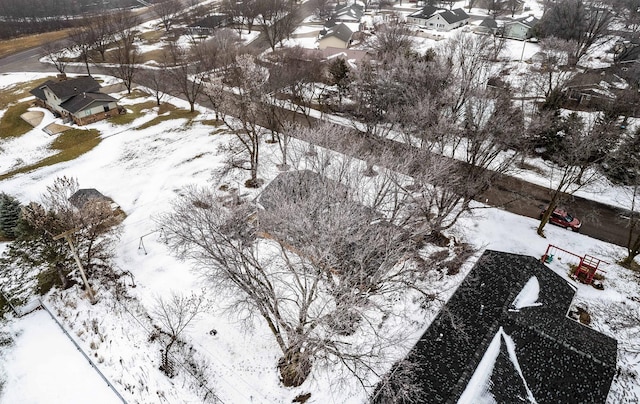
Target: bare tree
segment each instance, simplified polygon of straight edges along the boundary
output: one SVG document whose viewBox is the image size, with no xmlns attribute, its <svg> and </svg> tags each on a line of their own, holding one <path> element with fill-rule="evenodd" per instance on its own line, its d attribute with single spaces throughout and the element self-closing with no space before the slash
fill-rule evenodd
<svg viewBox="0 0 640 404">
<path fill-rule="evenodd" d="M 171 41 L 164 55 L 164 70 L 170 79 L 170 88 L 176 93 L 185 97 L 190 106 L 190 112 L 194 112 L 197 99 L 204 90 L 204 81 L 207 76 L 206 67 L 203 63 L 188 50 Z"/>
<path fill-rule="evenodd" d="M 574 41 L 569 41 L 554 37 L 546 37 L 541 40 L 540 45 L 542 59 L 539 66 L 535 66 L 534 70 L 537 74 L 533 78 L 532 83 L 539 93 L 545 97 L 548 106 L 560 107 L 556 100 L 561 94 L 567 83 L 578 74 L 576 70 L 568 66 L 569 60 L 575 52 L 577 45 Z"/>
<path fill-rule="evenodd" d="M 542 215 L 537 231 L 539 235 L 544 237 L 543 230 L 554 210 L 562 200 L 565 195 L 574 193 L 583 187 L 592 183 L 597 179 L 597 171 L 592 169 L 606 158 L 606 153 L 600 153 L 601 150 L 608 150 L 612 141 L 610 132 L 602 130 L 596 119 L 585 123 L 576 116 L 572 121 L 572 125 L 561 128 L 562 132 L 561 136 L 563 144 L 568 145 L 559 153 L 554 153 L 554 161 L 552 168 L 552 176 L 550 180 L 554 184 L 551 190 L 551 199 L 548 206 Z"/>
<path fill-rule="evenodd" d="M 141 69 L 138 76 L 138 82 L 142 85 L 149 89 L 156 100 L 157 105 L 159 106 L 164 98 L 169 92 L 169 86 L 166 80 L 166 74 L 161 69 Z"/>
<path fill-rule="evenodd" d="M 291 0 L 265 0 L 256 4 L 258 8 L 259 12 L 256 18 L 262 32 L 272 50 L 275 51 L 275 47 L 290 36 L 296 28 L 297 10 L 295 3 Z"/>
<path fill-rule="evenodd" d="M 174 23 L 176 18 L 182 10 L 183 7 L 180 0 L 159 0 L 153 4 L 152 9 L 155 15 L 160 19 L 161 23 L 167 33 L 170 31 Z"/>
<path fill-rule="evenodd" d="M 134 78 L 138 71 L 139 67 L 138 65 L 141 61 L 140 53 L 135 43 L 135 32 L 130 28 L 125 28 L 120 30 L 113 38 L 117 38 L 115 49 L 111 52 L 115 66 L 110 69 L 113 75 L 121 79 L 129 94 L 131 93 Z"/>
<path fill-rule="evenodd" d="M 64 74 L 66 67 L 69 64 L 67 46 L 60 48 L 50 41 L 49 43 L 43 45 L 43 53 L 46 60 L 53 64 L 56 69 L 59 73 Z"/>
<path fill-rule="evenodd" d="M 399 20 L 395 20 L 395 22 L 384 24 L 379 24 L 376 28 L 376 35 L 372 38 L 375 38 L 372 44 L 373 49 L 381 56 L 390 53 L 394 54 L 403 53 L 407 53 L 413 51 L 414 44 L 409 30 L 404 23 L 399 22 Z"/>
<path fill-rule="evenodd" d="M 248 168 L 241 163 L 231 162 L 235 165 L 247 169 L 250 173 L 250 177 L 245 184 L 249 187 L 257 187 L 261 185 L 258 177 L 259 153 L 262 140 L 262 127 L 258 125 L 265 108 L 264 91 L 268 78 L 268 73 L 267 69 L 257 64 L 253 56 L 245 54 L 237 57 L 234 71 L 229 79 L 234 92 L 226 91 L 221 80 L 211 84 L 219 86 L 209 89 L 223 97 L 220 103 L 223 121 L 227 127 L 232 130 L 241 146 L 241 151 L 244 158 L 248 158 Z"/>
<path fill-rule="evenodd" d="M 575 41 L 576 47 L 569 60 L 569 65 L 574 66 L 584 57 L 593 46 L 606 40 L 613 17 L 608 5 L 595 3 L 585 3 L 581 0 L 564 0 L 554 4 L 549 11 L 545 13 L 540 23 L 540 31 L 545 36 L 554 36 L 569 41 Z"/>
<path fill-rule="evenodd" d="M 270 59 L 274 64 L 270 70 L 269 77 L 269 88 L 274 95 L 275 101 L 282 100 L 288 102 L 282 107 L 292 109 L 294 113 L 301 113 L 310 125 L 311 106 L 320 90 L 320 82 L 323 77 L 323 71 L 319 66 L 321 65 L 319 57 L 314 53 L 310 54 L 303 48 L 297 46 L 275 53 Z M 284 122 L 277 122 L 281 128 Z"/>
<path fill-rule="evenodd" d="M 311 372 L 311 366 L 330 362 L 342 364 L 348 370 L 361 377 L 368 374 L 389 348 L 401 341 L 377 332 L 379 321 L 374 314 L 383 309 L 380 305 L 366 303 L 370 293 L 377 293 L 372 287 L 382 275 L 408 279 L 410 265 L 402 266 L 405 276 L 396 275 L 394 261 L 408 245 L 393 239 L 391 227 L 360 229 L 372 222 L 349 219 L 349 215 L 356 214 L 362 220 L 367 214 L 365 209 L 345 204 L 342 208 L 334 203 L 336 198 L 344 200 L 339 185 L 319 179 L 317 175 L 308 176 L 290 171 L 291 176 L 276 184 L 260 199 L 265 211 L 260 211 L 246 203 L 225 209 L 216 194 L 206 190 L 187 189 L 183 197 L 174 203 L 172 212 L 161 219 L 169 235 L 169 245 L 179 256 L 193 260 L 203 271 L 209 284 L 217 293 L 225 291 L 233 298 L 233 312 L 260 316 L 266 323 L 282 353 L 278 365 L 282 382 L 287 386 L 300 386 Z M 353 239 L 339 236 L 355 230 L 383 249 L 376 254 L 368 244 L 362 244 L 355 248 L 351 242 L 364 241 L 358 235 Z M 314 246 L 308 244 L 312 234 L 297 233 L 308 229 L 315 233 Z M 300 221 L 302 212 L 314 214 Z M 358 337 L 349 337 L 356 332 L 363 333 Z M 332 224 L 322 225 L 326 217 Z M 390 236 L 377 238 L 381 232 Z M 289 178 L 302 187 L 293 186 Z M 313 230 L 313 222 L 320 227 Z"/>
<path fill-rule="evenodd" d="M 192 324 L 195 319 L 207 309 L 207 302 L 204 295 L 194 295 L 186 296 L 173 291 L 168 299 L 159 296 L 155 298 L 155 304 L 152 311 L 152 316 L 159 325 L 160 332 L 167 337 L 162 352 L 162 364 L 161 369 L 167 376 L 171 377 L 175 376 L 175 370 L 171 358 L 172 347 L 180 340 L 185 330 Z"/>
<path fill-rule="evenodd" d="M 72 29 L 69 33 L 70 49 L 79 53 L 79 57 L 85 65 L 87 71 L 87 75 L 91 76 L 89 65 L 90 57 L 90 51 L 93 49 L 95 42 L 94 32 L 86 26 L 80 26 Z"/>
</svg>

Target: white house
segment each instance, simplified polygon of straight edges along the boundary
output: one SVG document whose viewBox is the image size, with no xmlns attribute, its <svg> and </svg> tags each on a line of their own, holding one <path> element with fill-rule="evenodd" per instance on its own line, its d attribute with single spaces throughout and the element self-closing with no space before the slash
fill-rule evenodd
<svg viewBox="0 0 640 404">
<path fill-rule="evenodd" d="M 421 10 L 407 16 L 407 23 L 434 30 L 441 31 L 448 31 L 468 24 L 469 20 L 469 15 L 461 8 L 450 10 L 434 7 L 428 5 Z"/>
</svg>

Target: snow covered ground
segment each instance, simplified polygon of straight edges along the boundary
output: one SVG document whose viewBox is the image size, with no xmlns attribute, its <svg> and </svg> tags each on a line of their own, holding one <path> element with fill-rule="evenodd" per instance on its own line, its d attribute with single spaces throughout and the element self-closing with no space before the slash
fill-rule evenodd
<svg viewBox="0 0 640 404">
<path fill-rule="evenodd" d="M 102 142 L 92 151 L 73 161 L 44 168 L 0 182 L 0 191 L 14 195 L 24 203 L 38 199 L 55 178 L 65 175 L 78 178 L 81 187 L 95 188 L 114 199 L 127 214 L 122 237 L 117 248 L 117 267 L 132 272 L 137 286 L 128 290 L 135 300 L 128 303 L 119 302 L 105 289 L 98 290 L 100 302 L 92 307 L 73 289 L 48 295 L 46 299 L 86 352 L 94 356 L 101 369 L 130 403 L 199 403 L 210 388 L 224 403 L 287 403 L 300 393 L 311 392 L 311 403 L 363 403 L 367 394 L 352 380 L 345 383 L 350 388 L 338 388 L 328 382 L 333 369 L 315 369 L 310 379 L 298 389 L 287 389 L 280 386 L 276 366 L 278 349 L 264 324 L 258 321 L 247 326 L 222 311 L 226 301 L 218 299 L 212 309 L 188 331 L 187 339 L 192 347 L 190 359 L 206 377 L 206 385 L 198 388 L 200 374 L 181 372 L 175 379 L 168 379 L 158 370 L 160 344 L 149 339 L 154 326 L 148 315 L 156 297 L 174 291 L 202 293 L 203 282 L 188 265 L 170 257 L 154 219 L 168 209 L 170 201 L 188 184 L 218 185 L 223 158 L 219 149 L 230 137 L 224 128 L 211 126 L 201 121 L 214 117 L 210 111 L 198 107 L 201 113 L 193 122 L 170 120 L 143 130 L 132 129 L 157 116 L 157 109 L 152 109 L 126 127 L 100 122 L 89 126 L 102 132 Z M 625 254 L 624 249 L 551 226 L 546 229 L 547 239 L 539 238 L 535 232 L 537 221 L 478 204 L 472 214 L 461 219 L 451 235 L 482 250 L 486 248 L 540 257 L 550 243 L 582 255 L 590 254 L 608 261 L 604 292 L 578 283 L 575 304 L 588 309 L 592 319 L 591 327 L 618 339 L 620 374 L 613 383 L 609 403 L 640 401 L 640 388 L 636 382 L 640 372 L 639 275 L 614 264 Z M 78 352 L 71 346 L 44 312 L 39 311 L 11 323 L 6 330 L 19 334 L 0 367 L 8 377 L 0 403 L 85 403 L 88 390 L 94 402 L 118 402 Z M 0 144 L 0 173 L 39 160 L 51 152 L 46 148 L 54 139 L 39 129 L 54 120 L 48 113 L 41 125 L 23 136 Z M 626 203 L 625 190 L 601 182 L 580 192 L 580 196 L 622 206 Z M 277 174 L 277 145 L 263 144 L 260 178 L 271 179 Z M 536 44 L 508 40 L 506 53 L 511 61 L 528 60 L 538 49 Z M 0 91 L 9 91 L 11 84 L 34 79 L 42 75 L 21 73 L 0 76 Z M 256 193 L 243 187 L 244 172 L 224 177 L 224 183 L 248 197 Z M 559 256 L 548 266 L 571 282 L 567 274 L 571 256 Z M 548 176 L 532 172 L 521 172 L 518 176 L 542 185 L 549 185 Z M 417 313 L 422 318 L 410 337 L 417 340 L 433 314 Z M 471 261 L 460 274 L 452 278 L 444 296 L 450 295 L 473 263 Z M 291 43 L 314 49 L 316 38 L 292 38 Z M 419 37 L 421 50 L 437 45 L 441 42 Z M 522 297 L 521 303 L 534 304 L 532 286 Z M 548 173 L 548 167 L 540 160 L 530 160 L 530 164 Z M 257 35 L 255 30 L 252 35 L 242 34 L 243 41 L 250 41 Z M 185 108 L 185 102 L 171 98 L 170 103 Z M 297 33 L 304 34 L 318 28 L 301 27 Z M 120 103 L 142 102 L 123 98 Z M 40 338 L 53 345 L 37 344 Z M 150 23 L 144 29 L 153 30 L 154 24 Z M 527 64 L 515 62 L 515 67 Z"/>
<path fill-rule="evenodd" d="M 74 289 L 50 294 L 45 300 L 58 310 L 57 315 L 76 336 L 84 350 L 98 359 L 99 366 L 130 403 L 200 402 L 205 391 L 197 386 L 199 376 L 182 372 L 175 379 L 168 379 L 159 370 L 159 344 L 149 340 L 153 326 L 148 314 L 157 296 L 173 291 L 202 292 L 201 278 L 186 265 L 170 256 L 154 221 L 157 215 L 167 210 L 171 199 L 187 184 L 217 184 L 223 160 L 218 148 L 229 139 L 224 129 L 204 124 L 200 120 L 212 118 L 211 113 L 200 107 L 201 115 L 189 124 L 184 120 L 170 120 L 144 130 L 125 129 L 103 122 L 90 125 L 103 133 L 103 140 L 95 149 L 73 161 L 16 176 L 0 183 L 0 190 L 16 196 L 24 203 L 36 199 L 55 178 L 64 175 L 78 178 L 81 186 L 96 188 L 116 201 L 128 215 L 118 247 L 117 267 L 133 272 L 137 287 L 128 289 L 136 299 L 133 303 L 119 303 L 106 289 L 98 290 L 100 302 L 93 307 Z M 633 381 L 640 371 L 640 341 L 638 323 L 622 321 L 640 310 L 638 275 L 613 264 L 625 254 L 622 248 L 551 226 L 547 227 L 547 240 L 534 233 L 538 221 L 480 205 L 473 214 L 463 218 L 451 233 L 457 240 L 469 242 L 481 250 L 486 248 L 541 257 L 550 242 L 581 255 L 590 254 L 608 261 L 604 292 L 579 284 L 576 303 L 589 308 L 593 328 L 619 339 L 621 375 L 614 381 L 610 402 L 634 402 L 629 398 L 640 397 L 640 390 Z M 187 339 L 193 348 L 191 359 L 207 376 L 207 385 L 224 403 L 288 403 L 299 393 L 312 392 L 312 403 L 363 403 L 367 393 L 348 380 L 348 388 L 338 389 L 328 382 L 332 369 L 315 369 L 310 379 L 297 390 L 280 387 L 276 366 L 278 351 L 265 325 L 258 321 L 247 328 L 223 311 L 225 300 L 217 300 L 213 308 L 189 330 Z M 9 381 L 0 403 L 13 404 L 16 397 L 26 398 L 21 392 L 33 393 L 32 403 L 48 403 L 49 386 L 25 369 L 43 367 L 49 353 L 65 349 L 56 347 L 41 351 L 26 347 L 38 335 L 60 334 L 53 325 L 42 332 L 35 328 L 53 322 L 43 319 L 44 312 L 37 312 L 10 324 L 10 331 L 24 330 L 3 365 Z M 95 383 L 95 372 L 79 369 L 82 357 L 71 349 L 62 361 L 52 360 L 64 371 L 48 372 L 46 379 L 54 385 L 69 385 L 68 372 L 76 372 L 74 385 Z M 36 128 L 5 149 L 2 158 L 16 159 L 18 153 L 28 156 L 31 150 L 40 150 L 50 136 Z M 264 158 L 260 176 L 269 180 L 276 175 L 277 146 L 264 144 L 262 151 Z M 64 388 L 59 402 L 85 403 L 84 389 Z M 571 257 L 560 257 L 550 264 L 552 269 L 566 278 Z M 225 183 L 245 194 L 253 192 L 242 187 L 244 173 L 225 178 Z M 33 75 L 18 74 L 1 77 L 0 86 L 5 88 L 11 83 L 32 79 Z M 422 320 L 410 338 L 417 339 L 434 313 L 422 313 Z M 157 116 L 154 108 L 130 125 L 136 126 Z M 110 401 L 110 393 L 96 388 L 93 395 Z M 464 271 L 450 281 L 455 286 L 472 266 L 469 262 Z M 175 104 L 186 107 L 180 100 L 170 100 Z M 455 289 L 448 287 L 445 297 Z M 530 296 L 522 300 L 532 304 Z M 141 236 L 145 247 L 140 248 Z"/>
</svg>

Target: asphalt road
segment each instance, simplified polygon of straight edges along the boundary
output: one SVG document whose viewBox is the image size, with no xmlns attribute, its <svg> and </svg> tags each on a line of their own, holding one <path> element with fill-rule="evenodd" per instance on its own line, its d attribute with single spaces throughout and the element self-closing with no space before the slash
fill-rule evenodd
<svg viewBox="0 0 640 404">
<path fill-rule="evenodd" d="M 523 181 L 516 177 L 500 175 L 494 182 L 489 190 L 477 199 L 481 202 L 501 208 L 513 213 L 534 218 L 538 218 L 540 211 L 550 200 L 550 189 Z M 583 221 L 581 233 L 600 240 L 623 246 L 627 245 L 628 231 L 622 218 L 626 213 L 621 209 L 581 198 L 566 195 L 565 200 L 569 201 L 565 205 L 572 213 Z M 53 75 L 57 72 L 52 66 L 43 64 L 38 61 L 42 52 L 41 48 L 34 48 L 0 59 L 0 73 L 17 72 L 49 72 Z M 299 15 L 300 21 L 312 13 L 315 8 L 315 1 L 310 1 L 302 5 Z M 405 146 L 400 144 L 392 144 L 390 148 L 397 153 L 397 158 L 402 159 L 406 152 Z M 268 43 L 259 37 L 251 46 L 258 49 L 268 49 Z M 77 67 L 69 66 L 68 71 L 74 73 L 85 73 L 84 67 Z M 150 14 L 144 17 L 151 18 Z M 93 70 L 100 70 L 94 67 Z"/>
</svg>

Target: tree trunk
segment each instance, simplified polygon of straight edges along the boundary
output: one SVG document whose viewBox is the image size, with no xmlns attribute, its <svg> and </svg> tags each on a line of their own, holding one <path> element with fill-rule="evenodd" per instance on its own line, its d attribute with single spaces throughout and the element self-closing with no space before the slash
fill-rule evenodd
<svg viewBox="0 0 640 404">
<path fill-rule="evenodd" d="M 310 373 L 311 369 L 311 362 L 307 354 L 301 351 L 300 347 L 290 347 L 287 351 L 284 356 L 280 358 L 278 365 L 282 382 L 285 387 L 298 387 L 304 382 Z"/>
</svg>

